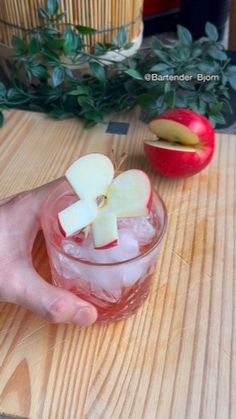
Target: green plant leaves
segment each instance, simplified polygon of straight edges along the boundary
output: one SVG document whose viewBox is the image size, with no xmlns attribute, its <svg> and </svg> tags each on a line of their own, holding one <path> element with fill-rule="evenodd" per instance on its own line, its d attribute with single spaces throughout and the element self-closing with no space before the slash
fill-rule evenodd
<svg viewBox="0 0 236 419">
<path fill-rule="evenodd" d="M 195 59 L 201 56 L 202 54 L 202 50 L 200 48 L 196 48 L 192 50 L 192 54 L 190 55 L 192 55 L 192 59 Z"/>
<path fill-rule="evenodd" d="M 7 90 L 3 83 L 0 82 L 0 98 L 4 98 L 6 96 Z"/>
<path fill-rule="evenodd" d="M 22 99 L 22 95 L 20 91 L 17 89 L 13 87 L 11 88 L 7 91 L 7 98 L 12 100 L 17 101 Z"/>
<path fill-rule="evenodd" d="M 206 62 L 202 62 L 197 65 L 197 70 L 200 72 L 209 74 L 213 72 L 213 69 L 211 64 Z"/>
<path fill-rule="evenodd" d="M 155 109 L 157 105 L 156 104 L 156 98 L 152 96 L 153 95 L 147 93 L 143 93 L 137 97 L 137 101 L 138 103 L 142 108 Z"/>
<path fill-rule="evenodd" d="M 236 90 L 236 66 L 231 66 L 227 55 L 218 41 L 218 31 L 211 23 L 207 23 L 205 29 L 207 35 L 194 42 L 191 33 L 180 24 L 177 29 L 177 39 L 166 43 L 161 42 L 157 37 L 153 38 L 150 50 L 139 51 L 128 58 L 123 57 L 122 62 L 112 61 L 105 65 L 103 56 L 109 51 L 115 51 L 122 56 L 122 49 L 130 48 L 133 44 L 128 42 L 127 31 L 123 26 L 119 28 L 111 43 L 98 43 L 89 49 L 87 44 L 93 34 L 97 32 L 95 28 L 79 25 L 66 25 L 64 32 L 59 32 L 58 25 L 67 13 L 60 11 L 60 0 L 45 0 L 46 7 L 39 7 L 39 14 L 45 21 L 22 39 L 14 36 L 12 43 L 16 53 L 12 58 L 13 62 L 12 85 L 8 90 L 0 82 L 0 108 L 4 109 L 13 107 L 43 111 L 53 118 L 62 119 L 75 116 L 86 120 L 85 129 L 104 121 L 106 114 L 130 110 L 138 104 L 144 111 L 145 120 L 149 120 L 169 108 L 178 107 L 190 108 L 210 118 L 214 124 L 224 123 L 224 113 L 232 111 L 229 103 L 230 87 Z M 219 80 L 200 81 L 197 77 L 199 73 L 205 75 L 219 75 Z M 144 75 L 150 75 L 155 73 L 167 76 L 164 80 L 145 80 Z M 169 75 L 189 75 L 189 80 L 178 79 L 168 80 Z M 0 113 L 0 123 L 4 123 L 2 117 Z M 23 74 L 22 80 L 19 75 Z"/>
<path fill-rule="evenodd" d="M 153 72 L 162 72 L 167 70 L 171 67 L 167 64 L 163 63 L 158 63 L 160 64 L 157 64 L 151 67 L 150 71 Z"/>
<path fill-rule="evenodd" d="M 226 53 L 215 47 L 210 47 L 207 52 L 209 56 L 216 60 L 224 61 L 228 59 L 227 55 L 226 54 Z"/>
<path fill-rule="evenodd" d="M 59 109 L 54 109 L 47 113 L 47 115 L 51 118 L 59 120 L 62 120 L 72 118 L 74 116 L 73 113 L 66 112 L 65 110 L 61 109 L 57 108 Z"/>
<path fill-rule="evenodd" d="M 236 74 L 232 75 L 229 79 L 229 83 L 231 87 L 235 90 L 236 90 Z"/>
<path fill-rule="evenodd" d="M 29 44 L 29 53 L 32 55 L 36 54 L 40 51 L 41 47 L 40 41 L 39 41 L 37 37 L 33 36 Z"/>
<path fill-rule="evenodd" d="M 51 76 L 52 80 L 52 85 L 55 87 L 59 86 L 64 80 L 64 77 L 65 73 L 63 68 L 61 67 L 55 67 L 52 72 Z"/>
<path fill-rule="evenodd" d="M 134 69 L 128 69 L 124 71 L 125 73 L 126 74 L 137 80 L 142 80 L 142 81 L 144 80 L 142 74 L 136 70 Z"/>
<path fill-rule="evenodd" d="M 205 26 L 205 32 L 207 36 L 208 36 L 210 40 L 215 41 L 217 41 L 219 37 L 217 29 L 212 23 L 208 22 L 207 22 Z"/>
<path fill-rule="evenodd" d="M 177 33 L 179 40 L 183 45 L 187 45 L 187 46 L 192 44 L 192 36 L 189 30 L 186 28 L 180 25 L 177 25 Z"/>
<path fill-rule="evenodd" d="M 40 79 L 46 79 L 48 75 L 46 68 L 42 65 L 39 64 L 39 65 L 32 66 L 30 69 L 30 73 L 31 71 L 32 76 L 36 77 Z"/>
<path fill-rule="evenodd" d="M 44 20 L 48 21 L 50 20 L 50 16 L 46 10 L 44 8 L 40 7 L 39 6 L 38 11 L 39 17 L 43 18 Z"/>
<path fill-rule="evenodd" d="M 93 100 L 89 97 L 86 95 L 78 95 L 77 98 L 77 102 L 83 110 L 84 111 L 88 111 L 92 109 L 93 109 Z"/>
<path fill-rule="evenodd" d="M 103 114 L 101 112 L 95 111 L 89 111 L 84 113 L 85 118 L 86 118 L 95 122 L 98 123 L 103 121 Z"/>
<path fill-rule="evenodd" d="M 119 45 L 122 46 L 127 42 L 127 33 L 124 27 L 120 27 L 118 34 L 118 37 Z"/>
<path fill-rule="evenodd" d="M 84 126 L 85 129 L 90 129 L 97 125 L 97 122 L 95 121 L 87 121 Z"/>
<path fill-rule="evenodd" d="M 106 78 L 105 69 L 104 71 L 104 66 L 99 63 L 95 61 L 91 61 L 93 62 L 90 62 L 90 68 L 92 72 L 95 76 L 95 77 L 101 81 L 104 81 Z"/>
<path fill-rule="evenodd" d="M 83 35 L 91 35 L 97 32 L 97 30 L 93 28 L 81 25 L 77 25 L 75 26 L 78 32 Z"/>
<path fill-rule="evenodd" d="M 25 45 L 24 41 L 20 38 L 14 35 L 13 34 L 12 41 L 12 45 L 14 49 L 15 49 L 18 54 L 22 55 L 25 51 Z"/>
<path fill-rule="evenodd" d="M 152 37 L 151 46 L 153 50 L 161 50 L 163 46 L 163 43 L 156 37 Z"/>
<path fill-rule="evenodd" d="M 76 51 L 76 50 L 81 48 L 82 44 L 82 42 L 80 36 L 76 35 L 76 33 L 69 27 L 64 31 L 63 38 L 64 36 L 63 45 L 63 49 L 64 53 L 66 56 Z"/>
<path fill-rule="evenodd" d="M 58 11 L 59 6 L 58 1 L 59 0 L 47 0 L 47 8 L 49 12 L 51 15 L 55 15 Z"/>
<path fill-rule="evenodd" d="M 127 41 L 127 33 L 124 27 L 122 26 L 121 28 L 120 26 L 117 37 L 113 37 L 112 42 L 113 44 L 118 46 L 120 48 L 124 46 L 124 45 Z"/>
<path fill-rule="evenodd" d="M 174 108 L 175 104 L 175 92 L 174 90 L 170 90 L 166 92 L 165 96 L 165 100 L 169 108 Z"/>
<path fill-rule="evenodd" d="M 4 116 L 2 111 L 0 111 L 0 128 L 3 126 L 4 122 Z"/>
<path fill-rule="evenodd" d="M 236 66 L 229 66 L 226 71 L 226 74 L 225 74 L 228 81 L 231 87 L 235 90 L 236 90 Z"/>
<path fill-rule="evenodd" d="M 87 86 L 81 85 L 83 86 L 78 86 L 74 89 L 68 92 L 69 95 L 76 96 L 85 95 L 89 96 L 92 92 L 92 89 L 88 86 Z"/>
<path fill-rule="evenodd" d="M 162 61 L 165 63 L 169 64 L 170 62 L 170 58 L 168 52 L 166 52 L 156 49 L 153 50 L 153 51 L 156 56 Z"/>
<path fill-rule="evenodd" d="M 216 124 L 225 124 L 226 121 L 225 120 L 224 116 L 221 114 L 217 114 L 219 115 L 211 115 L 210 114 L 209 119 L 213 126 L 216 126 Z"/>
</svg>

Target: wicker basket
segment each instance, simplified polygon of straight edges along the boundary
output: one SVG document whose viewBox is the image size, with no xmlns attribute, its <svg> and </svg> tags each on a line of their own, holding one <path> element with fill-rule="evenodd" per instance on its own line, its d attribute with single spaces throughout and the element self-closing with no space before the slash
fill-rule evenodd
<svg viewBox="0 0 236 419">
<path fill-rule="evenodd" d="M 86 44 L 93 45 L 98 42 L 111 42 L 113 36 L 117 35 L 118 27 L 123 26 L 126 28 L 129 42 L 139 38 L 142 31 L 142 14 L 143 0 L 61 0 L 60 10 L 68 12 L 59 28 L 62 29 L 67 24 L 78 24 L 91 27 L 97 29 L 97 33 L 87 37 Z M 42 22 L 38 15 L 38 6 L 45 6 L 45 0 L 1 0 L 0 15 L 0 42 L 6 46 L 11 47 L 11 41 L 13 34 L 22 37 L 25 31 L 39 26 Z"/>
</svg>

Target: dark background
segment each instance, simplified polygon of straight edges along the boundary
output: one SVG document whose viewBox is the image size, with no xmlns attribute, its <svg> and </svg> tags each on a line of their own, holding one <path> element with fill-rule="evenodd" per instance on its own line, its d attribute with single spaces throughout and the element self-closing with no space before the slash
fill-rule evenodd
<svg viewBox="0 0 236 419">
<path fill-rule="evenodd" d="M 208 21 L 216 25 L 219 31 L 221 38 L 223 38 L 229 14 L 230 0 L 144 0 L 144 35 L 146 36 L 158 33 L 175 30 L 178 23 L 180 23 L 189 29 L 195 39 L 203 35 L 205 23 Z"/>
</svg>

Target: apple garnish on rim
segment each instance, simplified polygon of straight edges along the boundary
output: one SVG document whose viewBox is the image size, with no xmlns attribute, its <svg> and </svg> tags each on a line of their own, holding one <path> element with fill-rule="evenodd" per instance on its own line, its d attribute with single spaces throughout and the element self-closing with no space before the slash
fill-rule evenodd
<svg viewBox="0 0 236 419">
<path fill-rule="evenodd" d="M 146 215 L 149 213 L 152 201 L 152 189 L 150 181 L 148 177 L 143 171 L 136 169 L 131 169 L 114 176 L 120 167 L 114 167 L 113 163 L 107 156 L 97 153 L 91 153 L 80 158 L 71 165 L 65 174 L 66 178 L 79 198 L 78 201 L 63 210 L 58 214 L 58 218 L 61 229 L 66 237 L 71 236 L 90 226 L 92 230 L 95 248 L 102 249 L 110 247 L 118 244 L 118 236 L 117 217 L 130 217 Z"/>
<path fill-rule="evenodd" d="M 156 140 L 148 140 L 144 142 L 144 148 L 147 157 L 155 168 L 161 173 L 167 176 L 179 177 L 182 176 L 190 176 L 199 172 L 208 165 L 213 156 L 215 143 L 215 135 L 214 130 L 209 121 L 201 115 L 188 109 L 171 109 L 161 114 L 155 119 L 151 121 L 148 125 L 150 129 L 156 136 Z"/>
</svg>

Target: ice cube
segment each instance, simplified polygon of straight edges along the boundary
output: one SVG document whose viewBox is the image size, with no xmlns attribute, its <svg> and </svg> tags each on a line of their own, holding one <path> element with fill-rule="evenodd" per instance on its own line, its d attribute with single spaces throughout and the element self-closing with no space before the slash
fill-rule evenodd
<svg viewBox="0 0 236 419">
<path fill-rule="evenodd" d="M 91 262 L 109 264 L 125 261 L 137 257 L 140 253 L 139 244 L 148 243 L 155 236 L 155 230 L 148 219 L 148 217 L 131 217 L 133 218 L 119 219 L 119 241 L 118 245 L 107 249 L 95 249 L 94 246 L 92 234 L 89 234 L 87 238 L 83 241 L 82 245 L 77 243 L 71 239 L 64 239 L 62 243 L 64 252 L 71 256 Z M 119 264 L 112 266 L 96 266 L 77 261 L 71 260 L 65 256 L 61 255 L 61 272 L 66 279 L 71 279 L 77 277 L 79 281 L 86 282 L 91 285 L 91 290 L 95 293 L 105 293 L 106 297 L 106 301 L 116 301 L 121 297 L 122 288 L 131 286 L 140 279 L 148 274 L 148 264 L 145 256 L 135 261 Z"/>
<path fill-rule="evenodd" d="M 60 253 L 59 256 L 59 257 L 61 264 L 61 273 L 65 280 L 70 280 L 78 278 L 84 279 L 82 277 L 82 272 L 79 264 L 75 262 L 67 257 Z"/>
<path fill-rule="evenodd" d="M 87 251 L 85 247 L 75 242 L 74 240 L 70 239 L 65 239 L 60 242 L 65 253 L 74 257 L 81 259 L 87 259 Z"/>
<path fill-rule="evenodd" d="M 151 242 L 155 236 L 156 232 L 154 227 L 151 222 L 151 218 L 148 216 L 142 216 L 138 217 L 134 217 L 120 218 L 118 221 L 118 225 L 120 232 L 124 229 L 128 229 L 131 232 L 138 242 L 139 246 L 142 246 L 147 244 Z"/>
<path fill-rule="evenodd" d="M 113 263 L 123 261 L 135 257 L 139 255 L 139 245 L 137 241 L 131 232 L 125 229 L 124 229 L 119 232 L 119 238 L 118 245 L 107 249 L 95 249 L 93 244 L 92 237 L 88 238 L 87 243 L 84 244 L 84 246 L 88 245 L 88 250 L 89 260 L 100 263 Z"/>
<path fill-rule="evenodd" d="M 75 280 L 79 278 L 86 279 L 82 277 L 82 274 L 81 265 L 77 262 L 55 249 L 50 249 L 50 258 L 54 269 L 57 274 L 58 275 L 66 280 Z"/>
</svg>

